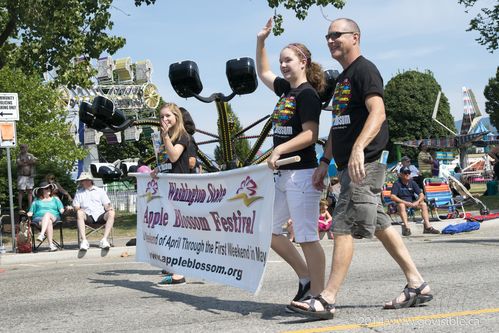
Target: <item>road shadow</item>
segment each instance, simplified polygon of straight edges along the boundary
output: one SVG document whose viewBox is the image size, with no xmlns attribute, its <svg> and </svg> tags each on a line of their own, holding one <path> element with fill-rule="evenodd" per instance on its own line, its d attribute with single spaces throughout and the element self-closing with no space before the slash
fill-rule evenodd
<svg viewBox="0 0 499 333">
<path fill-rule="evenodd" d="M 467 244 L 488 243 L 499 243 L 499 238 L 482 238 L 478 239 L 440 239 L 430 241 L 433 243 L 458 243 Z M 448 235 L 452 237 L 454 235 Z"/>
<path fill-rule="evenodd" d="M 199 296 L 182 292 L 181 290 L 182 286 L 162 287 L 158 287 L 155 282 L 147 281 L 133 281 L 122 279 L 107 280 L 101 279 L 88 279 L 92 283 L 113 287 L 119 287 L 128 288 L 143 292 L 165 300 L 167 302 L 179 302 L 194 307 L 194 311 L 204 311 L 216 315 L 222 312 L 230 312 L 244 316 L 254 313 L 260 313 L 260 319 L 267 320 L 280 320 L 280 323 L 284 325 L 317 321 L 317 319 L 307 318 L 295 313 L 286 313 L 284 310 L 286 304 L 278 304 L 274 303 L 258 302 L 247 300 L 226 300 L 211 296 Z M 154 275 L 160 277 L 157 271 L 125 270 L 119 270 L 98 273 L 107 276 L 117 276 L 124 274 Z M 337 308 L 379 308 L 381 305 L 345 305 Z M 289 318 L 283 320 L 283 316 Z"/>
</svg>

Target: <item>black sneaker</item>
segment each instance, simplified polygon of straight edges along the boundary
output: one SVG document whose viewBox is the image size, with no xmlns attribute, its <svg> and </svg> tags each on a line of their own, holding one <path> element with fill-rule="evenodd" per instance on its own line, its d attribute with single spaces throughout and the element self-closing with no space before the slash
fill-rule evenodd
<svg viewBox="0 0 499 333">
<path fill-rule="evenodd" d="M 303 285 L 300 282 L 299 285 L 298 291 L 296 295 L 293 299 L 293 301 L 303 301 L 312 296 L 309 295 L 310 285 L 310 281 Z M 291 305 L 287 305 L 285 309 L 286 314 L 287 313 L 294 313 L 296 312 L 292 310 Z"/>
<path fill-rule="evenodd" d="M 293 299 L 293 301 L 300 301 L 304 299 L 307 295 L 310 289 L 310 281 L 303 285 L 300 282 L 299 285 L 298 291 L 297 293 Z"/>
</svg>

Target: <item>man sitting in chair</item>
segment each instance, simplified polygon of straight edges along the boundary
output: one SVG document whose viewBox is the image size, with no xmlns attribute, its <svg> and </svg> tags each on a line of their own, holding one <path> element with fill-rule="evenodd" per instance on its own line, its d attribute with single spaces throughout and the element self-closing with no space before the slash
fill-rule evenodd
<svg viewBox="0 0 499 333">
<path fill-rule="evenodd" d="M 411 170 L 406 166 L 402 166 L 399 171 L 399 179 L 393 184 L 391 192 L 391 200 L 397 204 L 397 209 L 403 223 L 402 228 L 402 236 L 411 236 L 411 231 L 408 225 L 408 218 L 406 208 L 417 208 L 421 209 L 421 213 L 423 218 L 424 228 L 423 234 L 439 234 L 440 232 L 432 227 L 429 222 L 429 214 L 428 207 L 424 200 L 425 196 L 416 182 L 411 179 Z"/>
<path fill-rule="evenodd" d="M 85 227 L 85 223 L 89 224 L 106 222 L 103 238 L 100 242 L 99 247 L 103 249 L 109 249 L 110 245 L 107 239 L 112 229 L 114 222 L 115 213 L 113 209 L 109 198 L 104 190 L 94 185 L 94 182 L 91 174 L 83 171 L 77 180 L 80 185 L 74 197 L 73 206 L 77 213 L 77 222 L 79 233 L 81 237 L 80 249 L 85 251 L 89 249 L 89 244 L 86 238 Z"/>
</svg>

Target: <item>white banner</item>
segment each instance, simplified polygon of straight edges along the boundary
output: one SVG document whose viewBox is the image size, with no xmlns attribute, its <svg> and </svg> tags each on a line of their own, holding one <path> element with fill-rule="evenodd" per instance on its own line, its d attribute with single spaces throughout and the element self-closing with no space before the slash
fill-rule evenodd
<svg viewBox="0 0 499 333">
<path fill-rule="evenodd" d="M 170 272 L 212 281 L 244 289 L 253 293 L 257 293 L 261 285 L 271 240 L 274 193 L 273 172 L 265 164 L 216 173 L 200 174 L 160 174 L 157 181 L 146 174 L 133 174 L 137 179 L 137 232 L 136 255 L 138 261 L 147 262 Z"/>
</svg>

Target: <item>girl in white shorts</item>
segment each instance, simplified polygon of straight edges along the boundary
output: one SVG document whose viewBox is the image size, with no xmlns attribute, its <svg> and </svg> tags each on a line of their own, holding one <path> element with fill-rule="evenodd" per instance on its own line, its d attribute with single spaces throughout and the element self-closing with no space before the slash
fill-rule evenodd
<svg viewBox="0 0 499 333">
<path fill-rule="evenodd" d="M 325 259 L 323 250 L 319 242 L 317 223 L 319 211 L 320 192 L 312 186 L 312 176 L 317 164 L 315 145 L 317 140 L 321 103 L 318 93 L 324 86 L 324 78 L 321 66 L 311 61 L 311 52 L 302 44 L 296 43 L 290 44 L 282 49 L 279 60 L 282 77 L 277 77 L 270 69 L 264 45 L 272 27 L 271 18 L 257 36 L 256 64 L 258 76 L 265 85 L 280 97 L 272 115 L 274 150 L 267 160 L 269 167 L 276 170 L 276 160 L 296 155 L 301 158 L 300 162 L 279 167 L 275 179 L 276 189 L 275 193 L 272 242 L 271 247 L 277 253 L 294 269 L 299 279 L 299 288 L 294 300 L 303 299 L 310 295 L 318 295 L 324 287 Z M 283 234 L 282 226 L 291 218 L 293 222 L 296 242 L 300 244 L 305 256 L 305 261 L 293 244 Z"/>
</svg>

